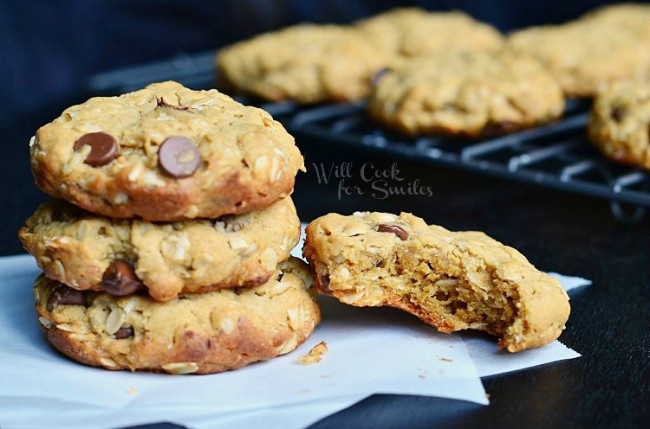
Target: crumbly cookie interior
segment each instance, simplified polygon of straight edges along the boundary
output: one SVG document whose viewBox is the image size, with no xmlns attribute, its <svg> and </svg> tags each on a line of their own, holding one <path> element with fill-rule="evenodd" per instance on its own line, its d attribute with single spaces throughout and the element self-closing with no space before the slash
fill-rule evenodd
<svg viewBox="0 0 650 429">
<path fill-rule="evenodd" d="M 430 258 L 424 257 L 428 252 L 418 254 L 407 251 L 400 254 L 395 254 L 390 258 L 378 260 L 375 266 L 369 267 L 349 262 L 335 268 L 333 276 L 338 280 L 347 277 L 344 283 L 337 282 L 336 290 L 331 289 L 332 283 L 328 269 L 321 263 L 317 269 L 320 274 L 319 284 L 325 289 L 330 288 L 342 301 L 353 305 L 360 302 L 375 306 L 388 305 L 410 311 L 426 322 L 435 325 L 440 331 L 447 332 L 469 329 L 483 330 L 498 336 L 505 335 L 516 319 L 517 311 L 518 293 L 508 282 L 498 279 L 493 272 L 486 270 L 475 271 L 462 275 L 458 272 L 463 268 L 459 266 L 454 267 L 444 263 L 444 257 Z"/>
</svg>

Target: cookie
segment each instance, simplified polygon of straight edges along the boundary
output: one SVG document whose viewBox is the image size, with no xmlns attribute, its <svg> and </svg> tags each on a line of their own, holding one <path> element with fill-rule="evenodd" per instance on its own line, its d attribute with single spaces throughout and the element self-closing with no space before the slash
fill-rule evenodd
<svg viewBox="0 0 650 429">
<path fill-rule="evenodd" d="M 383 75 L 378 81 L 368 102 L 369 115 L 383 125 L 412 136 L 427 134 L 457 135 L 475 137 L 507 133 L 556 119 L 564 112 L 564 98 L 558 82 L 535 60 L 506 54 L 472 53 L 458 53 L 448 52 L 425 58 L 414 59 Z"/>
<path fill-rule="evenodd" d="M 221 49 L 217 55 L 218 78 L 225 87 L 237 92 L 245 92 L 271 101 L 292 100 L 302 103 L 315 103 L 329 101 L 351 101 L 361 99 L 368 94 L 374 74 L 387 64 L 386 54 L 370 40 L 351 28 L 332 25 L 302 24 L 258 36 Z"/>
<path fill-rule="evenodd" d="M 67 200 L 89 211 L 110 217 L 123 218 L 139 217 L 153 221 L 173 221 L 195 218 L 212 218 L 227 214 L 246 213 L 266 206 L 292 193 L 296 172 L 303 167 L 303 159 L 290 134 L 264 110 L 242 105 L 215 90 L 193 91 L 173 82 L 151 84 L 144 89 L 117 97 L 98 97 L 67 109 L 54 121 L 40 128 L 30 143 L 32 169 L 38 186 L 47 193 Z"/>
<path fill-rule="evenodd" d="M 644 41 L 644 43 L 650 43 L 650 9 L 650 5 L 638 3 L 626 3 L 622 4 L 606 5 L 588 13 L 579 20 L 584 21 L 591 21 L 600 25 L 607 26 L 610 30 L 629 32 Z"/>
<path fill-rule="evenodd" d="M 290 352 L 307 339 L 320 320 L 320 310 L 305 283 L 309 274 L 303 262 L 293 259 L 277 270 L 267 283 L 254 288 L 228 289 L 200 294 L 183 295 L 171 301 L 158 302 L 141 295 L 118 297 L 103 293 L 77 291 L 44 276 L 38 277 L 35 287 L 35 299 L 38 318 L 48 341 L 62 353 L 83 364 L 102 367 L 111 370 L 151 371 L 175 374 L 201 374 L 214 373 L 240 368 L 253 362 L 266 360 Z"/>
<path fill-rule="evenodd" d="M 293 202 L 287 197 L 264 209 L 246 214 L 225 216 L 214 220 L 198 219 L 172 223 L 154 223 L 146 221 L 113 219 L 91 214 L 61 200 L 55 200 L 42 204 L 19 231 L 19 236 L 28 252 L 34 256 L 39 266 L 48 277 L 80 290 L 104 291 L 117 296 L 128 295 L 140 289 L 146 290 L 153 299 L 164 301 L 174 299 L 180 294 L 196 293 L 236 286 L 254 286 L 265 283 L 275 271 L 277 263 L 286 260 L 300 238 L 300 224 Z"/>
<path fill-rule="evenodd" d="M 561 25 L 533 27 L 511 34 L 507 39 L 506 49 L 520 55 L 527 55 L 537 58 L 559 80 L 566 95 L 576 97 L 593 97 L 603 86 L 618 80 L 638 78 L 650 75 L 650 51 L 647 47 L 648 42 L 641 39 L 634 32 L 623 30 L 620 26 L 608 24 L 605 20 L 591 19 L 585 19 Z"/>
<path fill-rule="evenodd" d="M 433 56 L 447 52 L 493 52 L 502 47 L 504 39 L 498 30 L 487 24 L 475 20 L 470 16 L 460 12 L 431 12 L 415 7 L 409 8 L 397 8 L 357 22 L 356 27 L 378 44 L 393 57 L 400 59 L 427 56 Z"/>
<path fill-rule="evenodd" d="M 650 170 L 650 82 L 645 82 L 621 82 L 611 85 L 599 93 L 595 99 L 591 112 L 588 125 L 588 135 L 591 142 L 606 156 L 615 161 L 638 166 Z"/>
<path fill-rule="evenodd" d="M 468 329 L 485 331 L 499 337 L 499 346 L 513 352 L 544 345 L 558 338 L 564 327 L 570 312 L 568 297 L 557 280 L 538 270 L 519 252 L 479 232 L 451 232 L 439 226 L 429 226 L 421 219 L 410 214 L 358 213 L 350 216 L 330 214 L 317 219 L 308 225 L 306 242 L 303 252 L 316 276 L 315 285 L 319 291 L 354 306 L 390 306 L 405 310 L 445 333 Z"/>
</svg>

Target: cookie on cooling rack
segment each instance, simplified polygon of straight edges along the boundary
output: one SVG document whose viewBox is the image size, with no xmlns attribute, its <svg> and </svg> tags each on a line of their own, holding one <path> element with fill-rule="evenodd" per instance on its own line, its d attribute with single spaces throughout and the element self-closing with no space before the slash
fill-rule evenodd
<svg viewBox="0 0 650 429">
<path fill-rule="evenodd" d="M 184 295 L 168 302 L 158 302 L 141 295 L 118 297 L 103 293 L 77 291 L 44 276 L 37 278 L 34 293 L 39 321 L 48 341 L 62 353 L 83 364 L 114 370 L 149 371 L 177 374 L 208 374 L 239 368 L 256 361 L 266 360 L 290 352 L 307 339 L 320 320 L 320 310 L 306 283 L 310 281 L 309 273 L 302 261 L 291 259 L 276 271 L 268 282 L 255 288 L 227 289 L 200 294 Z"/>
<path fill-rule="evenodd" d="M 615 81 L 650 76 L 650 51 L 647 47 L 650 42 L 650 30 L 646 20 L 642 20 L 645 30 L 633 31 L 640 25 L 623 24 L 623 19 L 615 26 L 613 17 L 605 20 L 606 14 L 599 14 L 600 18 L 596 16 L 558 25 L 534 27 L 512 33 L 507 40 L 506 49 L 519 55 L 527 55 L 539 59 L 561 84 L 566 95 L 576 97 L 592 97 L 604 86 Z M 640 31 L 647 31 L 649 35 L 641 37 Z"/>
<path fill-rule="evenodd" d="M 619 82 L 600 92 L 595 99 L 590 115 L 588 127 L 588 135 L 591 142 L 606 156 L 615 161 L 638 166 L 650 170 L 650 82 Z"/>
<path fill-rule="evenodd" d="M 495 51 L 502 47 L 504 39 L 498 30 L 487 24 L 475 20 L 470 16 L 460 12 L 429 12 L 420 8 L 410 7 L 394 9 L 357 22 L 355 26 L 385 50 L 396 60 L 421 56 L 431 56 L 446 52 L 490 52 Z"/>
<path fill-rule="evenodd" d="M 254 95 L 271 101 L 292 100 L 302 103 L 313 103 L 329 101 L 353 101 L 367 96 L 375 73 L 386 65 L 388 57 L 375 43 L 353 28 L 330 25 L 303 24 L 258 36 L 221 49 L 217 55 L 218 78 L 226 88 Z"/>
<path fill-rule="evenodd" d="M 581 21 L 590 21 L 599 25 L 608 27 L 610 31 L 614 29 L 618 31 L 628 32 L 639 38 L 647 43 L 650 43 L 650 13 L 650 4 L 634 3 L 624 3 L 604 6 L 592 11 L 581 17 Z"/>
<path fill-rule="evenodd" d="M 290 134 L 264 110 L 242 105 L 216 90 L 196 91 L 188 89 L 175 82 L 151 84 L 145 89 L 115 97 L 97 97 L 67 109 L 52 122 L 40 128 L 30 143 L 32 169 L 38 186 L 47 193 L 67 200 L 89 211 L 115 218 L 139 217 L 150 221 L 173 221 L 194 218 L 212 218 L 227 214 L 246 213 L 266 206 L 292 193 L 296 172 L 303 167 L 303 159 Z"/>
<path fill-rule="evenodd" d="M 468 329 L 485 331 L 500 338 L 499 345 L 511 352 L 542 346 L 558 338 L 565 326 L 570 310 L 567 294 L 557 280 L 538 270 L 519 252 L 479 232 L 452 232 L 438 226 L 428 225 L 420 218 L 405 213 L 399 214 L 360 212 L 350 216 L 328 214 L 308 224 L 304 254 L 316 276 L 315 285 L 319 291 L 354 306 L 390 306 L 405 310 L 445 333 Z"/>
<path fill-rule="evenodd" d="M 551 121 L 561 116 L 564 110 L 564 98 L 559 83 L 536 60 L 507 54 L 471 53 L 459 53 L 449 52 L 430 57 L 413 59 L 386 73 L 380 78 L 371 95 L 368 105 L 370 116 L 383 125 L 409 135 L 436 134 L 477 137 L 507 133 Z"/>
</svg>

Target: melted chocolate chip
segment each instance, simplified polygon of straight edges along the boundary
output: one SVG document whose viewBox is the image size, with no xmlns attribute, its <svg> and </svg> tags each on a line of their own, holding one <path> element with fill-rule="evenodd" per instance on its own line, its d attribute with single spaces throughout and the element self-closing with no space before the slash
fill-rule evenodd
<svg viewBox="0 0 650 429">
<path fill-rule="evenodd" d="M 174 178 L 184 178 L 193 175 L 198 168 L 201 162 L 201 156 L 197 148 L 190 139 L 180 136 L 174 136 L 166 139 L 161 145 L 158 152 L 158 163 L 159 167 L 165 174 Z"/>
<path fill-rule="evenodd" d="M 376 226 L 378 232 L 387 233 L 392 233 L 394 234 L 403 241 L 409 238 L 408 232 L 401 227 L 396 225 L 384 224 L 380 224 Z"/>
<path fill-rule="evenodd" d="M 83 162 L 89 165 L 95 167 L 106 165 L 119 156 L 119 147 L 114 137 L 108 134 L 101 132 L 96 132 L 83 135 L 74 143 L 73 148 L 75 152 L 80 151 L 86 145 L 91 148 L 89 153 Z"/>
<path fill-rule="evenodd" d="M 621 122 L 623 119 L 625 115 L 625 108 L 622 106 L 614 106 L 611 112 L 611 118 L 616 122 Z"/>
<path fill-rule="evenodd" d="M 163 97 L 159 97 L 161 98 L 156 97 L 157 107 L 162 107 L 176 109 L 174 110 L 188 111 L 190 107 L 186 106 L 178 106 L 172 105 L 166 102 Z"/>
<path fill-rule="evenodd" d="M 60 283 L 51 294 L 47 302 L 46 307 L 48 311 L 52 311 L 57 305 L 80 305 L 87 306 L 85 296 L 83 292 L 69 287 Z"/>
<path fill-rule="evenodd" d="M 129 326 L 122 326 L 118 331 L 114 333 L 114 338 L 119 340 L 122 339 L 126 339 L 134 336 L 134 331 L 133 327 Z"/>
<path fill-rule="evenodd" d="M 104 273 L 103 275 L 101 284 L 105 291 L 110 294 L 116 296 L 126 296 L 134 293 L 143 287 L 142 282 L 138 279 L 132 266 L 125 260 L 120 259 L 112 262 Z"/>
</svg>

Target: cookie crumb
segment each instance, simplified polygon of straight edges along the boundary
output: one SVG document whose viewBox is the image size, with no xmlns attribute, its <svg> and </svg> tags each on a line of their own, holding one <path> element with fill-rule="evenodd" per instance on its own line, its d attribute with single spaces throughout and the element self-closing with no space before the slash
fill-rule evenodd
<svg viewBox="0 0 650 429">
<path fill-rule="evenodd" d="M 438 360 L 442 361 L 447 362 L 453 362 L 453 360 L 446 358 L 441 358 Z"/>
<path fill-rule="evenodd" d="M 313 363 L 317 363 L 321 361 L 321 356 L 327 353 L 328 351 L 327 345 L 325 341 L 322 341 L 316 345 L 310 350 L 308 354 L 298 357 L 298 363 L 305 365 L 309 365 Z"/>
<path fill-rule="evenodd" d="M 136 395 L 138 393 L 137 388 L 136 388 L 132 386 L 130 388 L 129 386 L 128 393 L 131 395 Z"/>
</svg>

